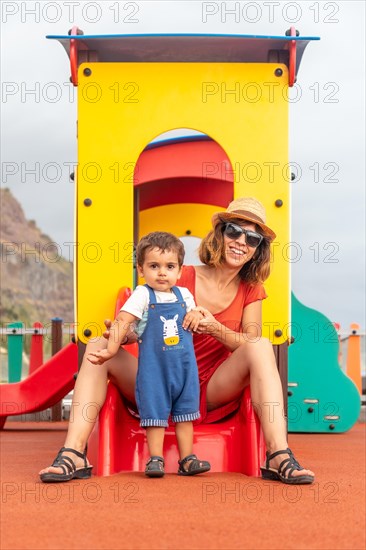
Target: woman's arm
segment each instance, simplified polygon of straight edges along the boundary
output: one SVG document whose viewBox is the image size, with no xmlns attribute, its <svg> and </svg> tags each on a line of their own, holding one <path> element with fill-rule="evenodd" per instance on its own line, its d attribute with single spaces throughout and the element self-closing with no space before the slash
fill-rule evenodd
<svg viewBox="0 0 366 550">
<path fill-rule="evenodd" d="M 231 351 L 237 349 L 243 342 L 254 341 L 261 337 L 262 317 L 262 301 L 258 300 L 247 305 L 244 309 L 242 319 L 242 332 L 237 332 L 228 328 L 217 321 L 213 315 L 206 309 L 201 307 L 196 308 L 205 316 L 200 322 L 196 332 L 200 334 L 209 334 L 220 342 Z"/>
</svg>

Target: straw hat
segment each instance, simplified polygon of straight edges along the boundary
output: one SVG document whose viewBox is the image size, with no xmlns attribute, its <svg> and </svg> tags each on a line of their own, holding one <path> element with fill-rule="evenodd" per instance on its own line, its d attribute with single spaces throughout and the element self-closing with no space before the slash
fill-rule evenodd
<svg viewBox="0 0 366 550">
<path fill-rule="evenodd" d="M 262 229 L 266 237 L 268 237 L 271 241 L 275 239 L 276 235 L 266 224 L 266 215 L 264 206 L 257 199 L 250 197 L 240 197 L 230 203 L 226 211 L 215 213 L 212 218 L 212 224 L 214 228 L 219 222 L 228 222 L 237 219 L 241 219 L 255 223 Z"/>
</svg>

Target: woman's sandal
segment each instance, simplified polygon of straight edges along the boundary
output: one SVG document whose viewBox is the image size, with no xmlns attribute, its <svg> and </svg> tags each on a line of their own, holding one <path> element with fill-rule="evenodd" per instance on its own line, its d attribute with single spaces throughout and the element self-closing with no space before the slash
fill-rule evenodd
<svg viewBox="0 0 366 550">
<path fill-rule="evenodd" d="M 52 465 L 52 467 L 57 467 L 63 470 L 62 474 L 48 472 L 40 474 L 41 481 L 46 482 L 65 482 L 74 479 L 86 479 L 90 478 L 93 466 L 87 465 L 86 450 L 82 453 L 74 449 L 62 447 L 64 448 L 61 448 Z M 76 468 L 74 461 L 69 457 L 63 454 L 65 452 L 70 452 L 74 454 L 78 457 L 84 459 L 84 466 L 81 468 Z"/>
<path fill-rule="evenodd" d="M 314 476 L 306 474 L 306 475 L 293 476 L 292 474 L 294 471 L 303 469 L 296 460 L 291 450 L 288 448 L 285 450 L 280 450 L 271 454 L 267 450 L 266 455 L 266 466 L 260 468 L 262 474 L 262 478 L 268 480 L 277 480 L 287 484 L 311 484 L 314 480 Z M 281 454 L 288 454 L 289 458 L 283 460 L 280 464 L 277 470 L 269 467 L 269 461 Z M 287 476 L 286 473 L 290 469 Z"/>
<path fill-rule="evenodd" d="M 165 473 L 164 468 L 164 461 L 163 457 L 159 456 L 151 456 L 146 465 L 145 471 L 145 475 L 149 477 L 163 477 Z"/>
<path fill-rule="evenodd" d="M 197 456 L 192 454 L 187 456 L 183 459 L 177 462 L 179 465 L 178 474 L 184 476 L 190 476 L 206 472 L 210 470 L 211 466 L 209 462 L 205 461 L 200 461 Z M 190 461 L 187 469 L 184 468 L 184 465 Z"/>
</svg>

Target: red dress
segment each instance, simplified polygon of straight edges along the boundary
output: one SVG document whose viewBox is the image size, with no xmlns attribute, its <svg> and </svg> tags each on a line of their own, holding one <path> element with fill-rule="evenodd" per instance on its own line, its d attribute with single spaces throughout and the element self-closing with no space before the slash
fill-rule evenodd
<svg viewBox="0 0 366 550">
<path fill-rule="evenodd" d="M 217 421 L 223 418 L 238 408 L 240 400 L 237 399 L 218 408 L 208 412 L 206 402 L 207 385 L 214 371 L 230 356 L 231 352 L 221 343 L 212 336 L 205 334 L 194 334 L 193 337 L 195 353 L 197 361 L 199 373 L 201 397 L 200 400 L 200 408 L 201 418 L 194 423 L 204 422 L 209 423 Z M 231 304 L 225 309 L 214 315 L 215 319 L 230 330 L 240 332 L 242 328 L 241 322 L 244 308 L 252 302 L 266 298 L 266 294 L 262 284 L 250 285 L 243 280 L 240 284 L 237 294 Z M 180 286 L 188 288 L 193 295 L 197 304 L 195 293 L 196 274 L 193 266 L 183 266 L 182 274 L 177 284 Z"/>
</svg>

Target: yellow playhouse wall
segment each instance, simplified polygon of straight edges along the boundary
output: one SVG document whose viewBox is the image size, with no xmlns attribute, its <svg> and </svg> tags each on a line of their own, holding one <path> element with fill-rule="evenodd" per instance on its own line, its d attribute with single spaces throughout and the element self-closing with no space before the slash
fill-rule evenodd
<svg viewBox="0 0 366 550">
<path fill-rule="evenodd" d="M 286 246 L 290 239 L 289 233 L 288 126 L 287 67 L 275 64 L 134 63 L 89 63 L 79 66 L 78 106 L 77 235 L 77 312 L 78 338 L 87 342 L 84 331 L 89 328 L 92 337 L 102 334 L 103 319 L 113 315 L 116 296 L 119 286 L 133 286 L 133 173 L 140 154 L 149 142 L 161 133 L 177 128 L 190 128 L 206 133 L 224 149 L 234 169 L 234 196 L 255 196 L 266 206 L 268 224 L 277 232 L 271 276 L 265 285 L 269 297 L 264 303 L 264 334 L 280 344 L 287 338 L 286 327 L 289 321 L 290 280 Z M 185 210 L 177 205 L 164 210 L 164 229 L 182 235 L 186 229 Z M 192 235 L 202 236 L 209 229 L 211 214 L 219 209 L 216 205 L 197 206 L 200 212 L 196 228 L 190 223 Z M 150 216 L 145 212 L 140 215 L 141 234 L 155 229 L 155 219 L 161 221 L 161 214 Z M 276 328 L 285 329 L 284 336 L 277 338 L 272 335 Z M 284 74 L 278 77 L 273 73 L 279 66 Z M 87 66 L 92 72 L 89 77 L 82 72 Z M 284 201 L 281 208 L 274 206 L 277 199 Z M 84 202 L 85 198 L 92 201 L 88 207 Z"/>
</svg>

